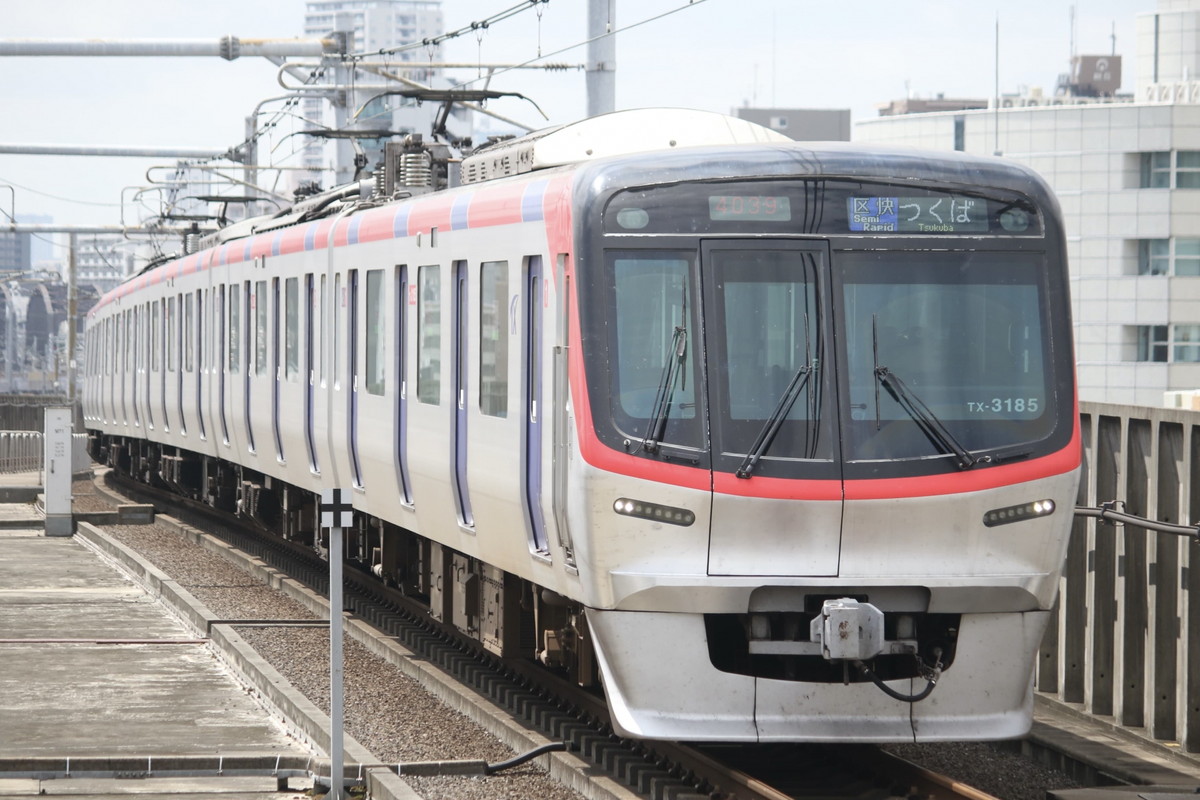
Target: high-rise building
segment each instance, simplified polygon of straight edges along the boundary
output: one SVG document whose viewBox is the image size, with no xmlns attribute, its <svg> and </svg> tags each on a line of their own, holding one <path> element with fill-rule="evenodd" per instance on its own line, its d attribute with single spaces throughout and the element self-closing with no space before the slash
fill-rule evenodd
<svg viewBox="0 0 1200 800">
<path fill-rule="evenodd" d="M 78 236 L 76 252 L 76 281 L 81 286 L 91 286 L 101 295 L 114 288 L 133 274 L 135 260 L 134 251 L 137 245 L 120 234 L 87 234 Z"/>
<path fill-rule="evenodd" d="M 353 30 L 354 38 L 348 46 L 353 53 L 371 53 L 433 39 L 444 32 L 441 0 L 307 0 L 304 33 L 305 37 L 323 37 L 336 30 Z M 382 90 L 369 88 L 347 91 L 345 107 L 349 127 L 379 131 L 428 133 L 438 106 L 432 103 L 418 104 L 414 101 L 394 95 L 383 95 Z M 430 85 L 438 79 L 437 71 L 425 67 L 407 68 L 405 62 L 435 63 L 441 59 L 441 46 L 432 45 L 371 58 L 376 62 L 387 62 L 389 71 L 421 84 Z M 304 150 L 303 165 L 315 171 L 308 177 L 328 187 L 335 182 L 334 171 L 339 161 L 337 139 L 324 140 L 315 137 Z M 302 106 L 303 116 L 317 128 L 332 130 L 338 128 L 336 111 L 327 99 L 307 99 Z M 382 147 L 382 141 L 359 141 L 372 167 Z M 361 71 L 353 78 L 356 84 L 379 86 L 387 80 Z M 336 77 L 327 73 L 323 81 L 330 84 Z M 394 81 L 391 86 L 398 90 L 405 87 Z M 349 165 L 342 164 L 343 174 Z"/>
<path fill-rule="evenodd" d="M 5 231 L 0 233 L 0 273 L 29 273 L 32 267 L 32 257 L 31 253 L 32 237 L 30 233 L 14 233 Z"/>
<path fill-rule="evenodd" d="M 1071 72 L 1052 96 L 1034 92 L 992 100 L 990 108 L 888 116 L 857 123 L 854 138 L 859 141 L 994 154 L 1030 165 L 1048 180 L 1060 201 L 1067 231 L 1081 399 L 1160 406 L 1167 391 L 1200 389 L 1200 79 L 1200 0 L 1159 0 L 1156 12 L 1137 15 L 1137 86 L 1132 94 L 1119 95 L 1120 59 L 1115 54 L 1076 58 Z"/>
</svg>

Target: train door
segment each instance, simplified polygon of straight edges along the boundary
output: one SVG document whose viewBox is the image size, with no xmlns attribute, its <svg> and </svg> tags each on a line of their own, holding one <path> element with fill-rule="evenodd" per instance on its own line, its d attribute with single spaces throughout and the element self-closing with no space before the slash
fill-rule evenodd
<svg viewBox="0 0 1200 800">
<path fill-rule="evenodd" d="M 714 486 L 708 572 L 714 575 L 782 575 L 837 576 L 841 539 L 842 487 L 831 370 L 825 368 L 832 355 L 832 335 L 828 309 L 829 258 L 826 244 L 727 241 L 704 243 L 701 249 L 705 347 L 708 369 L 708 403 Z"/>
<path fill-rule="evenodd" d="M 408 452 L 407 429 L 408 409 L 406 360 L 409 282 L 406 264 L 395 269 L 394 315 L 395 332 L 394 337 L 394 373 L 396 377 L 396 415 L 395 466 L 401 503 L 411 505 L 413 501 L 408 466 Z M 415 285 L 413 289 L 415 302 Z"/>
<path fill-rule="evenodd" d="M 364 486 L 359 451 L 358 436 L 359 386 L 360 373 L 358 362 L 358 345 L 361 335 L 358 324 L 359 316 L 359 270 L 353 269 L 348 271 L 347 286 L 348 295 L 347 302 L 347 363 L 349 387 L 348 396 L 348 437 L 353 485 L 360 488 Z"/>
<path fill-rule="evenodd" d="M 226 284 L 218 286 L 218 299 L 216 313 L 216 338 L 213 365 L 217 378 L 218 388 L 218 412 L 223 444 L 228 445 L 230 441 L 227 410 L 227 375 L 228 371 L 227 348 L 227 293 Z"/>
<path fill-rule="evenodd" d="M 204 301 L 205 291 L 199 288 L 196 292 L 195 337 L 195 391 L 197 419 L 200 439 L 204 441 L 207 437 L 205 418 L 204 382 L 206 350 L 204 343 L 206 329 L 204 323 L 204 311 L 207 306 Z"/>
<path fill-rule="evenodd" d="M 162 414 L 164 432 L 170 432 L 170 427 L 167 398 L 167 367 L 169 350 L 167 318 L 166 314 L 167 306 L 165 299 L 160 298 L 154 302 L 153 317 L 152 323 L 153 327 L 155 368 L 158 373 L 159 400 Z"/>
<path fill-rule="evenodd" d="M 271 362 L 271 388 L 272 428 L 277 460 L 281 463 L 285 462 L 281 425 L 281 411 L 280 407 L 283 375 L 283 368 L 281 359 L 282 317 L 282 303 L 280 278 L 276 277 L 272 279 L 271 306 L 270 344 Z"/>
<path fill-rule="evenodd" d="M 304 359 L 304 373 L 301 379 L 306 382 L 304 411 L 305 419 L 305 438 L 310 470 L 315 473 L 319 473 L 315 433 L 315 393 L 314 312 L 316 299 L 313 273 L 306 273 L 305 281 Z"/>
<path fill-rule="evenodd" d="M 533 551 L 547 555 L 549 550 L 542 508 L 542 456 L 543 436 L 542 432 L 543 340 L 543 312 L 545 304 L 541 256 L 532 256 L 527 261 L 525 288 L 523 389 L 522 404 L 523 409 L 522 456 L 521 464 L 522 492 L 529 535 Z"/>
<path fill-rule="evenodd" d="M 468 270 L 466 261 L 454 261 L 452 321 L 453 349 L 453 407 L 452 460 L 454 492 L 460 524 L 468 528 L 475 527 L 469 495 L 467 472 L 468 449 L 467 444 L 467 393 L 469 362 L 468 343 L 469 339 Z"/>
<path fill-rule="evenodd" d="M 181 435 L 186 436 L 188 431 L 185 403 L 185 372 L 191 368 L 190 360 L 191 356 L 190 341 L 191 329 L 192 299 L 190 293 L 178 295 L 178 300 L 175 330 L 173 334 L 178 345 L 178 355 L 175 387 L 177 408 L 180 420 L 179 426 Z"/>
<path fill-rule="evenodd" d="M 153 302 L 148 302 L 143 308 L 143 322 L 141 343 L 142 351 L 142 362 L 144 366 L 144 375 L 143 382 L 144 390 L 145 416 L 147 428 L 153 431 L 154 427 L 152 380 L 153 372 L 156 367 L 156 347 L 154 329 Z"/>
<path fill-rule="evenodd" d="M 119 323 L 119 335 L 118 354 L 120 369 L 121 424 L 129 426 L 129 415 L 127 399 L 127 385 L 129 380 L 130 348 L 130 322 L 131 316 L 130 311 L 126 310 L 118 317 Z"/>
<path fill-rule="evenodd" d="M 139 379 L 142 365 L 140 360 L 141 352 L 140 340 L 143 333 L 141 322 L 141 306 L 135 306 L 130 311 L 130 320 L 132 327 L 132 336 L 128 345 L 129 357 L 132 365 L 131 374 L 131 388 L 130 395 L 134 427 L 141 427 L 141 414 L 139 390 L 140 383 Z"/>
<path fill-rule="evenodd" d="M 243 374 L 243 418 L 245 423 L 248 453 L 255 453 L 256 449 L 253 428 L 252 399 L 252 374 L 255 368 L 255 346 L 250 335 L 252 330 L 256 330 L 257 322 L 252 322 L 255 318 L 256 296 L 252 291 L 252 282 L 248 280 L 244 282 L 244 325 L 242 338 L 244 343 Z"/>
<path fill-rule="evenodd" d="M 552 418 L 553 462 L 560 466 L 552 471 L 552 502 L 558 543 L 563 548 L 565 565 L 573 568 L 577 565 L 567 510 L 569 497 L 568 470 L 564 467 L 569 463 L 571 454 L 571 435 L 566 410 L 570 403 L 569 366 L 571 315 L 572 279 L 569 264 L 569 254 L 561 253 L 556 256 L 553 285 L 557 288 L 557 295 L 553 358 L 553 400 L 551 407 L 556 410 Z"/>
</svg>

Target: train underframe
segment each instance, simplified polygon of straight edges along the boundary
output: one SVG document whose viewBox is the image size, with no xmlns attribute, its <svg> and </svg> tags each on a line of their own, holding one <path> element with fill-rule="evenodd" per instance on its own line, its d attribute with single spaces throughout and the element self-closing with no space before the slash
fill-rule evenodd
<svg viewBox="0 0 1200 800">
<path fill-rule="evenodd" d="M 344 529 L 346 566 L 374 575 L 386 586 L 426 606 L 432 619 L 477 641 L 483 649 L 502 658 L 531 658 L 562 672 L 581 687 L 598 684 L 596 663 L 582 606 L 554 592 L 388 522 L 355 511 L 353 528 Z M 327 531 L 318 527 L 318 495 L 246 467 L 169 445 L 93 432 L 89 444 L 93 459 L 138 482 L 169 491 L 252 522 L 265 531 L 327 557 Z"/>
</svg>

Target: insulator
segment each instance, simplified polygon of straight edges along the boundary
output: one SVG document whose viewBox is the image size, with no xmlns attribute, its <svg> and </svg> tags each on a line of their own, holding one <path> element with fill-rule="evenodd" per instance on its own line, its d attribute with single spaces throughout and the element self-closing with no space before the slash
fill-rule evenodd
<svg viewBox="0 0 1200 800">
<path fill-rule="evenodd" d="M 428 154 L 424 152 L 404 153 L 400 158 L 398 185 L 426 187 L 432 185 L 432 165 Z"/>
</svg>

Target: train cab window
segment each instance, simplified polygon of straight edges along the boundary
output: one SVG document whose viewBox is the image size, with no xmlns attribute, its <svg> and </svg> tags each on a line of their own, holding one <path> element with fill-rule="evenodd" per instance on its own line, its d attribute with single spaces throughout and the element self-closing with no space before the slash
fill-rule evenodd
<svg viewBox="0 0 1200 800">
<path fill-rule="evenodd" d="M 385 366 L 386 362 L 385 343 L 385 309 L 383 279 L 384 273 L 381 268 L 366 271 L 366 311 L 365 316 L 366 338 L 365 364 L 366 372 L 365 378 L 367 392 L 374 395 L 381 395 L 385 393 Z"/>
<path fill-rule="evenodd" d="M 1049 435 L 1054 427 L 1044 317 L 1045 297 L 1038 257 L 1014 253 L 901 253 L 881 252 L 841 256 L 845 332 L 841 339 L 846 349 L 850 461 L 927 459 L 1005 447 L 1035 441 Z"/>
<path fill-rule="evenodd" d="M 669 252 L 610 253 L 610 289 L 615 314 L 610 326 L 611 396 L 613 418 L 617 428 L 634 441 L 641 442 L 641 449 L 653 453 L 662 442 L 688 447 L 701 447 L 703 434 L 698 406 L 697 382 L 700 378 L 697 359 L 703 348 L 695 321 L 696 300 L 692 276 L 692 255 Z"/>
<path fill-rule="evenodd" d="M 285 280 L 285 306 L 284 320 L 285 334 L 285 377 L 290 381 L 296 381 L 299 374 L 299 279 L 294 277 Z"/>
<path fill-rule="evenodd" d="M 506 260 L 482 263 L 480 277 L 480 408 L 483 414 L 502 418 L 507 416 L 508 398 L 509 317 L 508 308 L 508 265 Z"/>
<path fill-rule="evenodd" d="M 731 245 L 715 245 L 706 252 L 705 272 L 706 316 L 712 426 L 716 452 L 735 456 L 730 464 L 739 475 L 767 474 L 775 470 L 789 471 L 796 460 L 833 459 L 834 440 L 823 411 L 825 377 L 820 369 L 825 359 L 823 298 L 820 289 L 824 249 L 785 249 Z"/>
<path fill-rule="evenodd" d="M 440 266 L 419 266 L 418 275 L 419 309 L 418 332 L 418 361 L 417 390 L 418 398 L 422 403 L 440 404 L 441 370 L 441 329 Z"/>
<path fill-rule="evenodd" d="M 237 286 L 231 286 L 228 296 L 229 304 L 228 345 L 228 371 L 237 374 L 240 370 L 239 358 L 241 325 L 240 318 L 240 293 Z"/>
<path fill-rule="evenodd" d="M 253 302 L 254 302 L 255 334 L 255 374 L 259 376 L 266 375 L 268 368 L 268 307 L 267 284 L 265 280 L 255 282 Z"/>
</svg>

